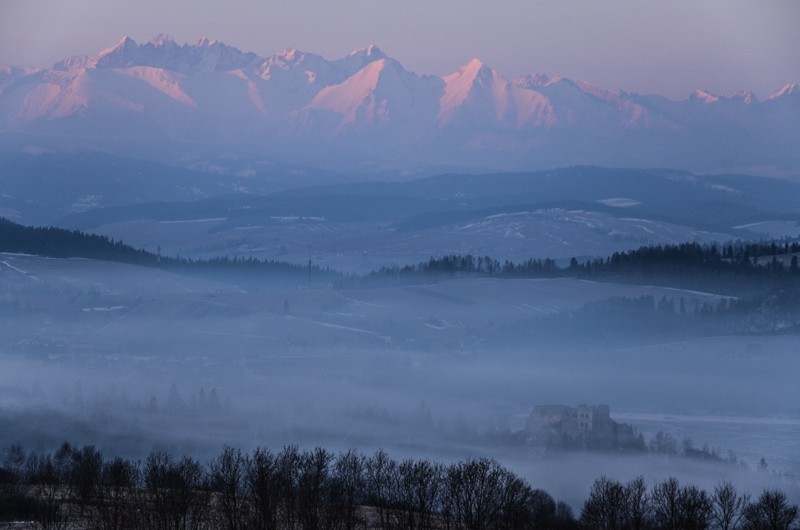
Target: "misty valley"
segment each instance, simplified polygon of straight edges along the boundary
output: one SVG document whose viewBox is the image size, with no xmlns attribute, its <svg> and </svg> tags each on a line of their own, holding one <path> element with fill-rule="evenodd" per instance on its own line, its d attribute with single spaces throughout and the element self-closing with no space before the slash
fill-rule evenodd
<svg viewBox="0 0 800 530">
<path fill-rule="evenodd" d="M 0 345 L 0 446 L 45 455 L 68 443 L 143 464 L 158 455 L 193 458 L 205 470 L 226 445 L 240 451 L 325 448 L 331 459 L 353 449 L 366 458 L 382 450 L 392 457 L 458 466 L 487 457 L 581 516 L 600 476 L 626 483 L 642 476 L 649 488 L 673 477 L 710 492 L 726 481 L 755 498 L 764 491 L 780 491 L 796 503 L 800 462 L 797 386 L 800 309 L 797 299 L 799 243 L 781 233 L 748 237 L 747 227 L 782 230 L 791 223 L 791 199 L 785 212 L 769 212 L 785 223 L 760 223 L 755 201 L 702 220 L 725 237 L 694 227 L 704 237 L 687 244 L 671 229 L 647 230 L 657 245 L 591 220 L 591 203 L 625 220 L 637 199 L 611 208 L 586 197 L 582 207 L 525 209 L 558 214 L 571 230 L 550 225 L 573 243 L 591 236 L 607 253 L 547 256 L 525 233 L 541 233 L 541 220 L 507 213 L 521 208 L 483 204 L 492 211 L 475 211 L 463 189 L 438 201 L 433 212 L 373 208 L 394 202 L 398 187 L 432 187 L 437 178 L 375 190 L 363 205 L 335 187 L 300 189 L 278 203 L 300 215 L 271 206 L 269 195 L 243 210 L 232 195 L 215 211 L 198 219 L 192 202 L 90 211 L 57 222 L 90 229 L 86 232 L 28 227 L 4 220 L 0 237 Z M 343 236 L 335 230 L 319 243 L 303 240 L 310 231 L 333 225 L 340 204 L 351 226 L 402 234 L 406 243 L 380 248 L 366 235 L 363 248 L 326 253 L 321 243 Z M 432 253 L 429 232 L 446 230 L 460 232 L 464 249 L 495 249 L 498 257 Z M 538 190 L 528 181 L 514 176 L 508 188 L 531 187 L 514 197 L 521 201 Z M 505 226 L 504 232 L 451 228 L 489 221 Z M 677 210 L 679 190 L 663 194 L 661 208 Z M 585 168 L 582 173 L 599 179 L 614 171 Z M 142 250 L 112 238 L 131 234 Z M 659 221 L 638 219 L 635 225 L 656 228 Z M 507 201 L 474 191 L 486 203 Z M 247 241 L 226 236 L 226 232 L 247 232 Z M 140 244 L 149 232 L 159 245 Z M 265 249 L 253 259 L 249 250 L 256 245 Z M 184 245 L 171 256 L 166 245 Z M 210 258 L 213 245 L 225 251 Z"/>
<path fill-rule="evenodd" d="M 385 1 L 199 2 L 195 0 L 43 2 L 4 0 L 0 16 L 0 60 L 40 61 L 40 66 L 0 65 L 0 529 L 161 530 L 533 530 L 800 530 L 800 96 L 796 0 L 542 2 Z M 92 55 L 73 55 L 118 34 L 140 35 L 167 24 L 185 35 L 212 29 L 256 52 L 204 37 L 192 45 L 163 34 L 145 42 L 128 36 Z M 333 52 L 335 59 L 292 47 L 273 54 L 268 49 L 283 39 Z M 410 68 L 372 44 L 342 55 L 357 40 L 378 38 Z"/>
</svg>

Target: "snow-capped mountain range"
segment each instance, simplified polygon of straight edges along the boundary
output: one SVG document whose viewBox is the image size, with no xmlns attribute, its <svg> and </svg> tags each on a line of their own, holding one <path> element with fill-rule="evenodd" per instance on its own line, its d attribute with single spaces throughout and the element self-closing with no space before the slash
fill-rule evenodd
<svg viewBox="0 0 800 530">
<path fill-rule="evenodd" d="M 290 48 L 265 58 L 203 37 L 197 44 L 178 44 L 168 36 L 161 35 L 142 45 L 127 37 L 95 56 L 71 56 L 48 69 L 0 66 L 0 134 L 52 147 L 66 142 L 71 149 L 103 147 L 122 151 L 134 141 L 201 146 L 224 145 L 233 150 L 238 146 L 267 153 L 313 154 L 322 161 L 327 156 L 357 164 L 359 157 L 482 165 L 486 167 L 530 168 L 577 164 L 682 167 L 701 170 L 764 167 L 800 168 L 800 84 L 785 85 L 762 102 L 747 91 L 727 96 L 698 90 L 681 102 L 658 96 L 604 90 L 589 83 L 535 73 L 511 81 L 476 58 L 444 78 L 413 73 L 372 45 L 335 60 Z"/>
</svg>

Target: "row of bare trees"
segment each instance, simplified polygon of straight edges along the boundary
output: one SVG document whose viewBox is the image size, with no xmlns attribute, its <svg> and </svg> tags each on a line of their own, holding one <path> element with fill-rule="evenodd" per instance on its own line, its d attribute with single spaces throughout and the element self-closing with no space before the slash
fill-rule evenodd
<svg viewBox="0 0 800 530">
<path fill-rule="evenodd" d="M 557 502 L 543 490 L 536 490 L 491 459 L 470 460 L 449 465 L 414 459 L 396 461 L 380 450 L 369 458 L 352 450 L 338 455 L 321 448 L 303 452 L 293 445 L 276 452 L 258 448 L 249 455 L 228 446 L 206 466 L 189 457 L 177 459 L 165 452 L 152 452 L 142 463 L 117 457 L 106 461 L 94 447 L 75 448 L 66 443 L 53 454 L 27 453 L 16 445 L 6 452 L 0 474 L 0 519 L 34 519 L 42 528 L 68 528 L 186 530 L 204 529 L 309 530 L 380 528 L 424 529 L 541 528 L 574 527 L 576 523 L 567 504 Z"/>
<path fill-rule="evenodd" d="M 766 489 L 755 501 L 746 493 L 739 493 L 733 484 L 726 482 L 715 487 L 713 492 L 709 493 L 693 485 L 681 486 L 676 478 L 669 478 L 657 483 L 649 490 L 643 478 L 639 477 L 625 484 L 603 476 L 595 481 L 580 513 L 580 523 L 586 528 L 638 530 L 648 529 L 691 530 L 717 529 L 722 530 L 749 529 L 756 530 L 790 530 L 798 527 L 798 506 L 789 503 L 784 492 Z"/>
<path fill-rule="evenodd" d="M 207 465 L 188 457 L 178 458 L 157 450 L 141 462 L 118 458 L 106 459 L 92 446 L 78 448 L 65 444 L 52 454 L 28 453 L 16 445 L 5 452 L 0 469 L 0 520 L 33 520 L 42 528 L 61 528 L 187 530 L 203 529 L 254 530 L 439 529 L 451 530 L 560 528 L 645 529 L 791 529 L 797 523 L 797 507 L 789 504 L 782 492 L 766 491 L 755 502 L 729 484 L 722 484 L 711 495 L 692 486 L 680 486 L 675 478 L 660 482 L 650 492 L 642 478 L 623 484 L 603 476 L 596 481 L 577 521 L 568 505 L 554 500 L 547 492 L 533 487 L 491 459 L 474 459 L 446 465 L 425 460 L 394 460 L 381 450 L 368 457 L 352 450 L 338 455 L 321 448 L 305 451 L 291 445 L 277 452 L 259 448 L 249 454 L 228 446 Z"/>
</svg>

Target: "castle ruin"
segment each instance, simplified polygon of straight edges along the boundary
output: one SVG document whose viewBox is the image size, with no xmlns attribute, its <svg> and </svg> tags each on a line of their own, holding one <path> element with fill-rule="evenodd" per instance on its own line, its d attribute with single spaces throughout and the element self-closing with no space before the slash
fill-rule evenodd
<svg viewBox="0 0 800 530">
<path fill-rule="evenodd" d="M 582 404 L 575 407 L 560 405 L 541 405 L 535 406 L 527 422 L 526 429 L 526 443 L 530 445 L 557 447 L 614 448 L 637 446 L 639 441 L 630 425 L 617 423 L 610 418 L 610 406 L 601 404 L 597 405 Z"/>
</svg>

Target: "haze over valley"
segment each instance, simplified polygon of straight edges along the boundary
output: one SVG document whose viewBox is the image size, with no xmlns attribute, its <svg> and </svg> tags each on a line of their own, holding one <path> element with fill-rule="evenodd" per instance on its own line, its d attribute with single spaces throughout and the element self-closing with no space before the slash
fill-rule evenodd
<svg viewBox="0 0 800 530">
<path fill-rule="evenodd" d="M 184 486 L 210 510 L 224 512 L 227 492 L 217 480 L 228 457 L 252 471 L 259 462 L 293 462 L 301 476 L 317 464 L 324 466 L 327 510 L 336 505 L 347 462 L 367 475 L 386 450 L 398 474 L 425 468 L 444 484 L 434 503 L 417 509 L 398 501 L 391 508 L 412 518 L 393 525 L 381 523 L 385 508 L 365 486 L 353 487 L 350 523 L 258 523 L 265 528 L 634 528 L 597 522 L 591 500 L 616 480 L 629 497 L 641 476 L 653 503 L 642 528 L 666 528 L 656 514 L 656 496 L 677 477 L 687 498 L 707 491 L 707 516 L 686 515 L 699 528 L 755 528 L 772 494 L 782 495 L 788 528 L 796 528 L 800 495 L 800 297 L 800 77 L 759 96 L 746 90 L 727 94 L 698 89 L 680 100 L 536 72 L 512 78 L 476 58 L 444 75 L 415 74 L 373 44 L 337 58 L 291 48 L 279 52 L 247 51 L 205 37 L 189 45 L 161 34 L 141 44 L 128 36 L 96 54 L 67 56 L 50 67 L 0 66 L 0 524 L 36 524 L 48 528 L 113 527 L 91 522 L 106 507 L 107 464 L 130 470 L 119 507 L 135 498 L 131 528 L 161 527 L 142 518 L 154 510 L 156 464 L 197 471 Z M 471 466 L 490 468 L 525 491 L 524 522 L 508 523 L 510 508 L 474 525 L 452 514 L 456 473 Z M 741 493 L 738 524 L 721 524 L 719 494 L 725 483 Z M 79 463 L 103 457 L 86 492 L 75 494 Z M 256 523 L 218 519 L 204 511 L 197 528 L 250 528 Z M 254 518 L 256 497 L 243 477 L 232 487 Z M 549 522 L 531 522 L 544 494 L 548 492 Z M 280 505 L 272 515 L 286 518 L 312 511 Z M 590 54 L 611 45 L 609 41 L 578 42 Z M 51 466 L 58 480 L 38 472 Z"/>
</svg>

